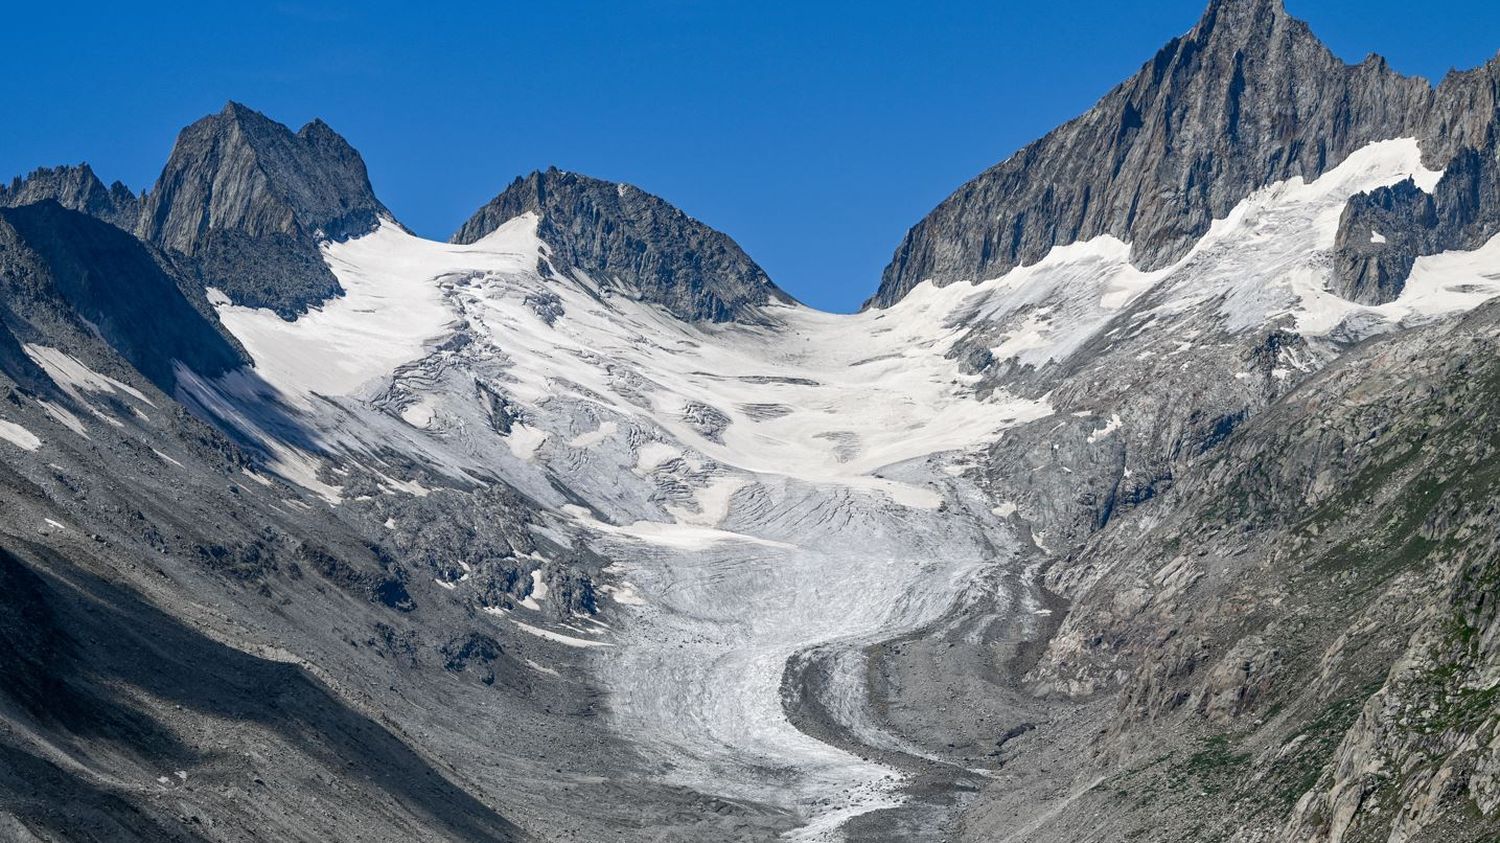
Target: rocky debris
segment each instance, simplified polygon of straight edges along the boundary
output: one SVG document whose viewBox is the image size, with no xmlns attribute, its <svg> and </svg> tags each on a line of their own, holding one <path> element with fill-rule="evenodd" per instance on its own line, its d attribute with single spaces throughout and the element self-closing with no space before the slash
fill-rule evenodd
<svg viewBox="0 0 1500 843">
<path fill-rule="evenodd" d="M 465 672 L 472 667 L 478 671 L 482 682 L 487 685 L 494 684 L 496 677 L 492 666 L 504 653 L 503 646 L 491 636 L 476 632 L 451 639 L 440 647 L 440 653 L 445 658 L 444 669 L 454 672 Z"/>
<path fill-rule="evenodd" d="M 318 245 L 322 240 L 356 237 L 373 229 L 389 212 L 374 195 L 360 154 L 323 122 L 317 119 L 295 132 L 253 110 L 232 101 L 220 113 L 205 117 L 182 130 L 158 182 L 145 198 L 137 233 L 146 241 L 190 259 L 203 286 L 222 290 L 234 304 L 270 308 L 289 321 L 315 304 L 343 292 L 320 256 Z"/>
<path fill-rule="evenodd" d="M 473 490 L 438 490 L 420 497 L 374 497 L 355 503 L 356 508 L 369 511 L 364 519 L 379 523 L 380 546 L 391 570 L 417 572 L 420 577 L 435 580 L 456 599 L 477 609 L 515 609 L 527 600 L 546 595 L 536 603 L 556 619 L 567 620 L 579 614 L 592 615 L 600 609 L 593 579 L 606 562 L 581 548 L 565 548 L 533 535 L 527 527 L 535 517 L 534 509 L 511 489 L 496 485 Z"/>
<path fill-rule="evenodd" d="M 592 615 L 599 612 L 599 595 L 592 578 L 573 564 L 552 564 L 543 567 L 542 580 L 546 587 L 548 607 L 555 618 L 566 620 L 581 615 Z"/>
<path fill-rule="evenodd" d="M 462 563 L 477 566 L 500 560 L 513 560 L 536 549 L 534 541 L 523 527 L 526 511 L 513 492 L 499 486 L 468 494 L 444 490 L 388 506 L 388 543 L 402 563 L 444 580 L 457 581 L 464 573 Z"/>
<path fill-rule="evenodd" d="M 791 301 L 731 238 L 690 217 L 663 200 L 630 185 L 609 182 L 551 168 L 518 179 L 465 223 L 452 238 L 452 243 L 474 243 L 510 220 L 527 213 L 538 214 L 538 236 L 551 248 L 551 266 L 562 272 L 580 270 L 603 290 L 657 304 L 684 320 L 719 322 L 763 321 L 762 304 Z"/>
<path fill-rule="evenodd" d="M 290 836 L 345 840 L 395 826 L 429 828 L 441 838 L 498 841 L 520 839 L 520 829 L 445 777 L 403 741 L 401 733 L 364 715 L 302 667 L 241 652 L 164 612 L 127 588 L 52 549 L 28 543 L 17 548 L 12 535 L 0 555 L 1 599 L 0 652 L 5 652 L 5 727 L 0 733 L 0 827 L 9 839 L 190 840 L 263 836 L 269 828 Z M 96 742 L 111 749 L 58 762 L 70 749 Z"/>
<path fill-rule="evenodd" d="M 141 200 L 118 180 L 107 188 L 87 163 L 79 165 L 37 169 L 23 178 L 16 177 L 8 188 L 0 184 L 0 207 L 16 207 L 51 199 L 66 208 L 93 216 L 126 231 L 134 232 L 140 213 Z"/>
<path fill-rule="evenodd" d="M 1215 0 L 1189 33 L 1172 41 L 1130 79 L 1086 112 L 959 188 L 905 236 L 869 305 L 888 307 L 925 279 L 941 286 L 960 281 L 977 282 L 1038 261 L 1054 247 L 1109 234 L 1132 245 L 1132 261 L 1146 270 L 1165 266 L 1182 257 L 1216 220 L 1259 187 L 1298 177 L 1310 181 L 1370 142 L 1403 136 L 1420 138 L 1431 165 L 1436 169 L 1485 146 L 1494 137 L 1500 58 L 1475 71 L 1450 74 L 1435 91 L 1423 79 L 1400 76 L 1376 55 L 1357 65 L 1344 64 L 1276 0 Z M 1475 228 L 1494 234 L 1499 228 L 1494 191 L 1476 197 L 1484 209 Z M 1343 285 L 1381 287 L 1380 272 L 1368 278 L 1351 256 Z M 1470 241 L 1459 238 L 1443 241 L 1457 248 Z"/>
<path fill-rule="evenodd" d="M 297 542 L 293 550 L 290 570 L 293 577 L 301 577 L 304 570 L 315 574 L 344 592 L 361 597 L 371 602 L 404 612 L 412 611 L 416 606 L 406 588 L 406 573 L 399 566 L 387 565 L 385 571 L 370 570 L 368 566 L 355 566 L 346 555 L 337 553 L 315 541 L 303 540 Z"/>
</svg>

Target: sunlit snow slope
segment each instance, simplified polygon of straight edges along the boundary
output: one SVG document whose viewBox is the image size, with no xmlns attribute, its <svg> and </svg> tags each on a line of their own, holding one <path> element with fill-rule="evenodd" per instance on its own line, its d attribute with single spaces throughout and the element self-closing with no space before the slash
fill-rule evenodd
<svg viewBox="0 0 1500 843">
<path fill-rule="evenodd" d="M 1358 306 L 1327 294 L 1325 259 L 1349 195 L 1411 176 L 1430 187 L 1415 141 L 1372 145 L 1312 184 L 1288 183 L 1258 191 L 1172 267 L 1146 274 L 1129 265 L 1127 245 L 1107 238 L 1057 249 L 1040 263 L 975 285 L 920 286 L 893 308 L 839 317 L 788 305 L 768 305 L 769 326 L 691 324 L 553 267 L 532 215 L 518 217 L 476 244 L 460 246 L 422 240 L 389 223 L 359 239 L 325 247 L 325 258 L 347 293 L 293 322 L 221 302 L 219 312 L 277 396 L 239 376 L 187 386 L 197 399 L 264 441 L 278 437 L 260 409 L 273 399 L 303 415 L 324 448 L 350 455 L 384 477 L 383 459 L 394 450 L 430 469 L 430 483 L 508 482 L 550 509 L 558 535 L 578 538 L 613 559 L 612 601 L 597 623 L 548 624 L 528 608 L 494 615 L 493 621 L 594 652 L 614 728 L 636 746 L 655 777 L 709 793 L 778 805 L 803 817 L 802 837 L 832 836 L 847 817 L 899 801 L 900 774 L 798 732 L 783 713 L 781 682 L 789 658 L 819 646 L 844 654 L 829 694 L 850 735 L 886 750 L 919 753 L 861 715 L 861 645 L 928 624 L 978 588 L 980 571 L 1014 564 L 1020 550 L 1014 506 L 984 497 L 966 469 L 980 449 L 1053 413 L 1052 386 L 1038 372 L 1081 355 L 1123 355 L 1126 339 L 1150 333 L 1182 353 L 1212 336 L 1285 324 L 1315 338 L 1343 341 L 1473 305 L 1500 292 L 1500 281 L 1480 271 L 1490 253 L 1424 258 L 1400 300 L 1375 309 Z M 278 471 L 337 502 L 342 492 L 305 449 L 279 441 L 270 446 Z M 1091 443 L 1103 445 L 1122 423 L 1103 406 Z M 984 379 L 963 358 L 982 347 L 996 365 Z M 389 492 L 422 494 L 423 484 L 391 473 Z"/>
</svg>

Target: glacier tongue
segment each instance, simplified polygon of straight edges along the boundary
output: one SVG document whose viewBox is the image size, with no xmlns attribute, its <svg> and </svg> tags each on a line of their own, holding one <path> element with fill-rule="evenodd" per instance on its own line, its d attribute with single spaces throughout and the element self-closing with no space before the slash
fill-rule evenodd
<svg viewBox="0 0 1500 843">
<path fill-rule="evenodd" d="M 384 473 L 382 454 L 396 452 L 428 469 L 429 482 L 506 482 L 549 509 L 554 534 L 578 539 L 612 560 L 605 641 L 496 614 L 494 622 L 584 643 L 609 694 L 609 718 L 656 778 L 705 792 L 778 806 L 804 819 L 803 838 L 830 836 L 851 816 L 899 802 L 900 772 L 799 732 L 787 717 L 783 678 L 800 653 L 835 650 L 823 706 L 860 745 L 919 755 L 864 714 L 861 647 L 934 622 L 977 589 L 986 568 L 1019 566 L 1022 543 L 1013 530 L 1015 506 L 986 499 L 963 470 L 964 456 L 1053 413 L 1051 383 L 1034 379 L 1038 371 L 1086 352 L 1105 357 L 1145 326 L 1190 348 L 1213 331 L 1256 330 L 1291 318 L 1305 332 L 1326 334 L 1354 323 L 1367 333 L 1403 321 L 1470 306 L 1500 291 L 1462 257 L 1425 258 L 1403 298 L 1382 308 L 1361 308 L 1323 292 L 1337 210 L 1352 193 L 1412 176 L 1431 181 L 1411 140 L 1371 145 L 1313 183 L 1274 185 L 1249 198 L 1176 265 L 1148 274 L 1129 266 L 1127 245 L 1106 238 L 1057 249 L 1040 263 L 976 285 L 919 286 L 891 309 L 841 316 L 771 303 L 765 325 L 689 324 L 574 272 L 580 283 L 556 271 L 531 214 L 517 217 L 470 246 L 423 241 L 388 221 L 367 236 L 324 246 L 325 259 L 347 294 L 289 323 L 270 312 L 220 303 L 219 313 L 278 396 L 250 395 L 230 377 L 190 386 L 200 402 L 252 436 L 276 438 L 255 408 L 276 401 L 300 413 L 322 448 L 346 454 L 384 476 L 389 492 L 426 493 L 420 482 Z M 337 491 L 295 444 L 275 443 L 272 467 L 337 501 Z M 1122 417 L 1101 406 L 1092 444 L 1114 438 Z M 974 348 L 1005 369 L 964 364 Z"/>
</svg>

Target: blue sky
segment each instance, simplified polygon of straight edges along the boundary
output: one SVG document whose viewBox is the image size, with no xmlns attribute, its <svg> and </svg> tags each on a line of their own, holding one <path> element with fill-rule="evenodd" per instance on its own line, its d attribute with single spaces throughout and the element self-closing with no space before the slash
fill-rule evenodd
<svg viewBox="0 0 1500 843">
<path fill-rule="evenodd" d="M 320 115 L 362 151 L 380 196 L 407 225 L 423 235 L 443 238 L 516 175 L 548 165 L 637 184 L 735 237 L 783 287 L 813 306 L 852 310 L 875 289 L 881 270 L 906 229 L 963 181 L 1085 108 L 1198 18 L 1207 0 L 1024 2 L 739 2 L 704 0 L 416 3 L 273 1 L 228 4 L 18 3 L 5 11 L 6 46 L 0 53 L 0 173 L 6 178 L 40 165 L 89 161 L 105 180 L 120 179 L 138 191 L 152 183 L 180 127 L 234 98 L 294 127 Z M 1367 0 L 1287 0 L 1288 7 L 1348 61 L 1379 51 L 1400 71 L 1437 78 L 1449 68 L 1476 66 L 1500 50 L 1500 4 L 1486 0 Z"/>
</svg>

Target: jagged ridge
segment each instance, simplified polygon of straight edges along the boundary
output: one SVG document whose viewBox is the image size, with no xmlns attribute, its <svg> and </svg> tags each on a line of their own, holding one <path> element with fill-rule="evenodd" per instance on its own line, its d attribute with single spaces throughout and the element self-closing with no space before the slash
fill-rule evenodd
<svg viewBox="0 0 1500 843">
<path fill-rule="evenodd" d="M 0 207 L 16 207 L 51 199 L 56 201 L 64 207 L 91 215 L 128 231 L 134 231 L 139 216 L 141 200 L 118 180 L 107 188 L 86 162 L 78 165 L 36 169 L 24 178 L 16 177 L 8 188 L 0 184 Z"/>
<path fill-rule="evenodd" d="M 1344 64 L 1277 0 L 1215 0 L 1192 31 L 1172 41 L 1136 74 L 1089 110 L 958 189 L 908 233 L 885 271 L 871 305 L 888 307 L 925 279 L 943 285 L 962 280 L 977 281 L 1041 259 L 1053 247 L 1108 234 L 1132 244 L 1132 259 L 1143 268 L 1159 268 L 1181 257 L 1212 223 L 1258 187 L 1296 177 L 1315 178 L 1370 142 L 1409 135 L 1422 139 L 1431 165 L 1444 166 L 1464 148 L 1480 149 L 1493 134 L 1500 60 L 1474 72 L 1450 74 L 1435 91 L 1423 79 L 1401 76 L 1376 55 L 1357 65 Z"/>
</svg>

